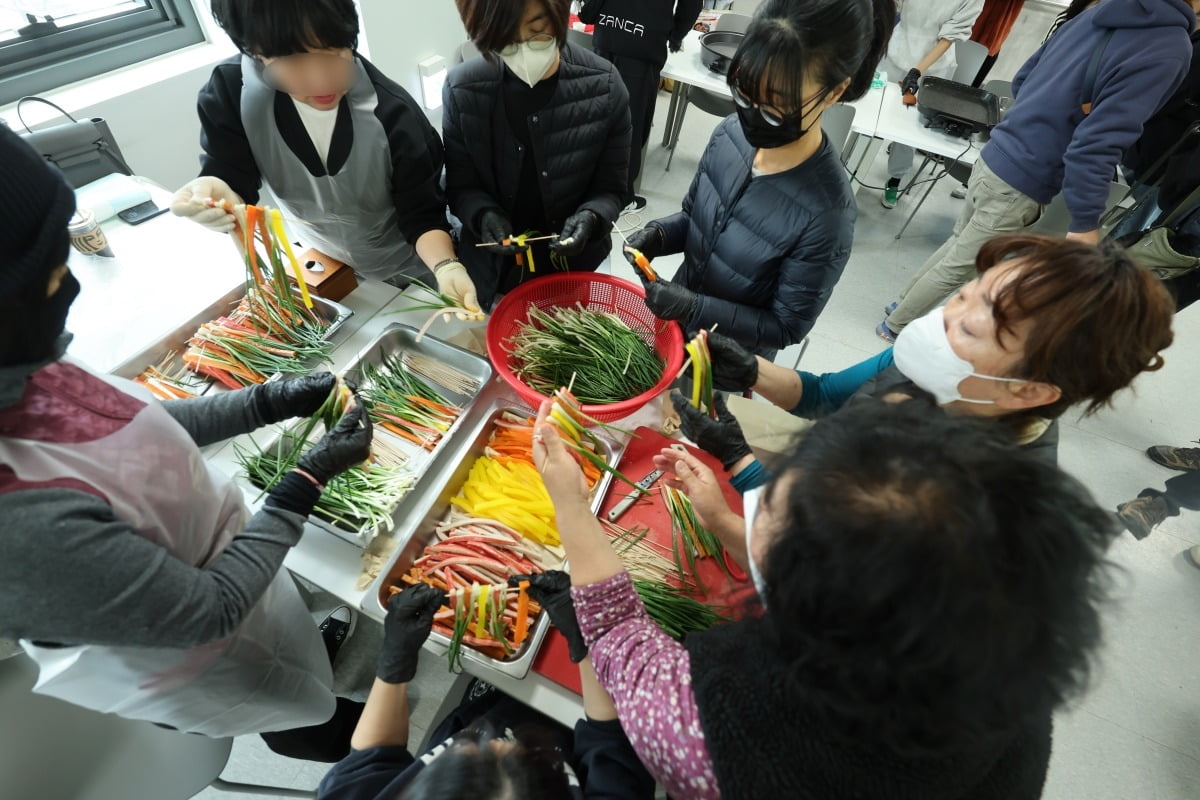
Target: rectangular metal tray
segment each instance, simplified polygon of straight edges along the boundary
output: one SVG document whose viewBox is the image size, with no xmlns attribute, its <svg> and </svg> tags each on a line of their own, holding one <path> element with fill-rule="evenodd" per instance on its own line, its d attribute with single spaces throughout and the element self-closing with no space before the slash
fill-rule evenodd
<svg viewBox="0 0 1200 800">
<path fill-rule="evenodd" d="M 187 342 L 201 325 L 227 313 L 235 307 L 245 295 L 245 285 L 237 285 L 209 306 L 167 334 L 157 342 L 123 362 L 111 371 L 113 375 L 131 380 L 137 377 L 146 367 L 156 365 L 174 353 L 173 366 L 181 366 L 180 357 L 187 347 Z M 331 341 L 353 313 L 352 309 L 312 294 L 314 308 L 322 319 L 331 322 L 324 338 Z M 197 375 L 197 391 L 201 394 L 217 382 Z"/>
<path fill-rule="evenodd" d="M 449 479 L 442 486 L 425 491 L 426 503 L 411 519 L 411 530 L 398 534 L 396 550 L 367 593 L 363 603 L 374 605 L 378 613 L 385 613 L 389 587 L 399 581 L 399 577 L 408 571 L 433 536 L 436 527 L 448 514 L 451 499 L 466 481 L 474 460 L 483 454 L 497 418 L 506 411 L 531 415 L 530 410 L 505 401 L 491 406 L 474 429 L 471 446 L 461 457 Z M 527 675 L 550 625 L 548 614 L 542 611 L 535 622 L 530 635 L 518 653 L 506 660 L 493 659 L 470 647 L 462 647 L 463 661 L 482 669 L 495 671 L 520 680 Z M 596 431 L 604 447 L 604 459 L 614 467 L 619 461 L 624 448 L 616 444 L 602 432 Z M 591 506 L 593 513 L 597 512 L 607 493 L 612 476 L 605 471 L 593 490 Z M 434 631 L 425 646 L 443 656 L 449 647 L 449 638 Z"/>
</svg>

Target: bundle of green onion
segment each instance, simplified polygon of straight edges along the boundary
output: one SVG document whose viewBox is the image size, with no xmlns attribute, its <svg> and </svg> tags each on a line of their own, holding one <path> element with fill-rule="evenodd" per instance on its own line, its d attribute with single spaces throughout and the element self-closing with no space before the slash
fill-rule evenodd
<svg viewBox="0 0 1200 800">
<path fill-rule="evenodd" d="M 640 334 L 632 329 L 615 314 L 578 307 L 560 307 L 545 311 L 531 305 L 528 311 L 528 319 L 509 340 L 517 376 L 529 386 L 544 395 L 551 396 L 559 387 L 568 386 L 581 403 L 600 405 L 625 401 L 651 390 L 663 377 L 663 362 Z"/>
<path fill-rule="evenodd" d="M 410 372 L 403 364 L 401 358 L 394 354 L 385 357 L 379 366 L 365 362 L 360 369 L 363 382 L 359 389 L 361 396 L 369 401 L 371 418 L 402 438 L 431 450 L 443 434 L 450 428 L 461 413 L 461 409 L 420 378 Z"/>
<path fill-rule="evenodd" d="M 657 581 L 634 579 L 634 586 L 649 615 L 662 630 L 679 641 L 688 633 L 706 630 L 719 623 L 729 621 L 730 617 L 696 600 L 684 590 Z"/>
</svg>

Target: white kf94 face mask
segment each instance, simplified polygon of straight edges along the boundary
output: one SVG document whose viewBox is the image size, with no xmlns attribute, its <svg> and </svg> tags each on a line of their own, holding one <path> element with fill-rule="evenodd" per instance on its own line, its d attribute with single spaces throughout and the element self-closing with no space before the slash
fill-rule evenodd
<svg viewBox="0 0 1200 800">
<path fill-rule="evenodd" d="M 977 373 L 971 363 L 959 357 L 953 350 L 946 334 L 943 307 L 938 307 L 924 316 L 912 321 L 898 334 L 893 350 L 895 364 L 902 374 L 919 387 L 933 395 L 940 406 L 956 401 L 979 404 L 994 404 L 995 400 L 983 400 L 963 397 L 959 392 L 959 384 L 970 376 L 989 380 L 1018 383 L 1027 382 L 1022 379 L 1007 378 Z"/>
<path fill-rule="evenodd" d="M 764 608 L 767 604 L 766 589 L 765 581 L 754 558 L 751 546 L 754 523 L 765 486 L 747 491 L 743 496 L 743 512 L 745 523 L 745 541 L 747 557 L 747 563 L 752 580 Z"/>
<path fill-rule="evenodd" d="M 558 54 L 557 40 L 551 38 L 545 41 L 528 41 L 510 45 L 500 52 L 500 56 L 506 65 L 515 75 L 529 86 L 532 87 L 542 80 L 553 65 Z"/>
</svg>

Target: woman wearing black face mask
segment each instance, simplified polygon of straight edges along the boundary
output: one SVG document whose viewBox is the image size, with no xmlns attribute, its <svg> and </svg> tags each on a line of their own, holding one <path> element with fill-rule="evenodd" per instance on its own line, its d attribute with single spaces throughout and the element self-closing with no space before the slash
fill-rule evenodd
<svg viewBox="0 0 1200 800">
<path fill-rule="evenodd" d="M 729 80 L 738 113 L 723 121 L 714 132 L 680 212 L 656 221 L 629 237 L 629 244 L 650 258 L 683 251 L 685 260 L 673 279 L 647 285 L 649 307 L 661 318 L 679 320 L 688 330 L 719 325 L 721 332 L 767 358 L 806 336 L 826 303 L 848 260 L 856 214 L 856 203 L 836 149 L 820 131 L 821 113 L 837 101 L 858 99 L 867 91 L 876 65 L 885 50 L 895 17 L 894 0 L 769 0 L 761 6 L 730 66 Z"/>
</svg>

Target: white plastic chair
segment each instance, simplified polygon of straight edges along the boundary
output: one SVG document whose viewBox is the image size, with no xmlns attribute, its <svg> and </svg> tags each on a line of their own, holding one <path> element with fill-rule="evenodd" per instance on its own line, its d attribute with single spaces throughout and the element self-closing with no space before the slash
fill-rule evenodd
<svg viewBox="0 0 1200 800">
<path fill-rule="evenodd" d="M 972 85 L 988 54 L 988 48 L 982 44 L 969 40 L 955 41 L 954 49 L 957 66 L 952 79 L 957 82 Z"/>
<path fill-rule="evenodd" d="M 824 111 L 821 118 L 821 127 L 840 157 L 849 137 L 856 110 L 854 106 L 839 103 L 832 106 Z"/>
<path fill-rule="evenodd" d="M 315 798 L 317 792 L 228 782 L 219 778 L 233 748 L 231 738 L 217 739 L 163 729 L 146 722 L 129 720 L 79 707 L 31 692 L 37 676 L 37 666 L 23 654 L 0 661 L 0 742 L 0 797 L 64 800 L 187 800 L 207 787 L 244 794 L 305 798 Z"/>
</svg>

